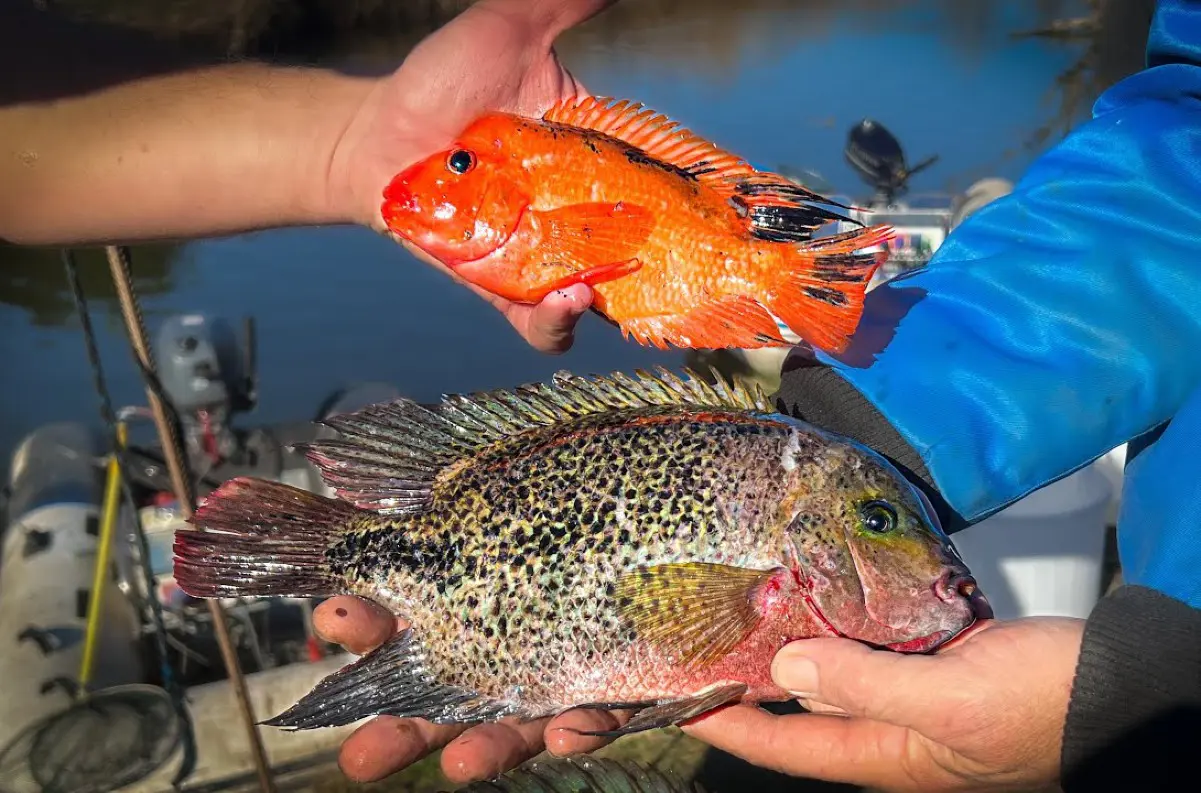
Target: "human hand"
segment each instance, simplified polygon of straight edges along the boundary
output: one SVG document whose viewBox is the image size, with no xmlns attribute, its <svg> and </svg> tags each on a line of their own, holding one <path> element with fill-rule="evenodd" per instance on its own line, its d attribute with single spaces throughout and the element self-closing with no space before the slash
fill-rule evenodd
<svg viewBox="0 0 1201 793">
<path fill-rule="evenodd" d="M 594 751 L 610 740 L 579 735 L 573 731 L 610 730 L 627 722 L 629 713 L 575 709 L 552 719 L 542 719 L 522 724 L 513 720 L 475 725 L 436 725 L 424 720 L 379 716 L 363 724 L 343 743 L 338 762 L 345 776 L 359 783 L 379 780 L 403 769 L 445 746 L 440 763 L 443 773 L 456 784 L 492 778 L 539 754 L 544 748 L 558 756 Z M 314 611 L 314 629 L 322 637 L 360 655 L 371 651 L 404 625 L 378 605 L 352 596 L 338 596 L 322 602 Z"/>
<path fill-rule="evenodd" d="M 599 12 L 614 0 L 481 0 L 417 45 L 394 74 L 374 84 L 334 147 L 329 169 L 329 202 L 348 209 L 354 221 L 386 233 L 380 210 L 383 189 L 394 175 L 412 163 L 446 146 L 454 136 L 485 110 L 503 110 L 536 117 L 560 99 L 587 96 L 587 92 L 560 63 L 552 46 L 559 33 Z M 412 253 L 467 286 L 494 305 L 532 346 L 544 352 L 563 352 L 571 346 L 575 324 L 591 304 L 592 291 L 583 284 L 549 294 L 538 306 L 515 304 L 468 283 L 413 246 L 405 244 Z"/>
<path fill-rule="evenodd" d="M 748 705 L 733 706 L 699 719 L 683 729 L 703 741 L 757 765 L 788 774 L 899 791 L 947 791 L 1025 788 L 1055 784 L 1059 777 L 1062 734 L 1085 621 L 1062 618 L 1032 618 L 1009 622 L 983 621 L 932 656 L 910 655 L 875 650 L 847 639 L 816 639 L 793 642 L 777 653 L 772 670 L 777 685 L 794 692 L 810 713 L 778 716 Z"/>
</svg>

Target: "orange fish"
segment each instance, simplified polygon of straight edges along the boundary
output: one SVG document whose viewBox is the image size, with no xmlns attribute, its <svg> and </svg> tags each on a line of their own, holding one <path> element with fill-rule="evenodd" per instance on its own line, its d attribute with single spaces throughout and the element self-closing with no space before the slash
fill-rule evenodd
<svg viewBox="0 0 1201 793">
<path fill-rule="evenodd" d="M 643 345 L 714 349 L 792 346 L 780 336 L 776 317 L 810 345 L 833 353 L 844 350 L 861 317 L 865 289 L 883 255 L 855 253 L 885 243 L 893 230 L 883 225 L 815 239 L 812 232 L 827 221 L 848 219 L 814 204 L 838 205 L 777 174 L 757 171 L 750 164 L 638 103 L 591 97 L 561 102 L 537 119 L 497 112 L 485 114 L 468 126 L 451 146 L 399 173 L 384 190 L 383 217 L 389 230 L 427 252 L 464 279 L 513 302 L 536 303 L 551 291 L 582 282 L 594 289 L 593 308 Z"/>
</svg>

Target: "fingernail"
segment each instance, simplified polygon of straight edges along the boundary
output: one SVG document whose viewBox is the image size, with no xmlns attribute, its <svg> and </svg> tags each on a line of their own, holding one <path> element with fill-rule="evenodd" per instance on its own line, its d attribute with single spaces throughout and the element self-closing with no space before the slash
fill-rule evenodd
<svg viewBox="0 0 1201 793">
<path fill-rule="evenodd" d="M 814 662 L 785 648 L 778 653 L 772 665 L 772 676 L 776 684 L 798 698 L 815 697 L 818 691 L 818 669 Z"/>
</svg>

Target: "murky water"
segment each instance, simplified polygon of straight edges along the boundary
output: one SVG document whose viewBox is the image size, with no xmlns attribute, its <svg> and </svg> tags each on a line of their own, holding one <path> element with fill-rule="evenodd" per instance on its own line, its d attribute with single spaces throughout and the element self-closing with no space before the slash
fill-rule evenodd
<svg viewBox="0 0 1201 793">
<path fill-rule="evenodd" d="M 942 159 L 912 183 L 915 193 L 955 191 L 986 175 L 1016 179 L 1040 149 L 1027 143 L 1087 112 L 1094 88 L 1079 89 L 1074 107 L 1063 110 L 1065 91 L 1055 81 L 1081 59 L 1089 42 L 1014 37 L 1015 33 L 1086 11 L 1085 3 L 1051 0 L 964 3 L 960 0 L 772 2 L 644 2 L 629 0 L 561 40 L 562 57 L 593 92 L 634 98 L 675 117 L 761 166 L 814 169 L 839 192 L 862 197 L 864 190 L 840 154 L 849 125 L 869 115 L 896 132 L 914 161 L 936 152 Z M 432 399 L 442 392 L 508 385 L 546 377 L 559 368 L 598 371 L 680 361 L 681 355 L 656 353 L 623 342 L 615 330 L 589 316 L 582 324 L 574 351 L 557 358 L 531 351 L 489 305 L 412 259 L 397 246 L 365 230 L 340 227 L 276 231 L 136 251 L 135 268 L 152 331 L 164 312 L 205 311 L 237 319 L 249 313 L 258 319 L 261 402 L 255 414 L 241 423 L 308 419 L 328 392 L 351 381 L 383 380 L 420 399 Z M 18 438 L 43 422 L 98 417 L 81 337 L 56 251 L 0 248 L 0 434 L 1 470 Z M 126 405 L 142 397 L 98 253 L 86 258 L 84 279 L 99 315 L 100 346 L 116 401 Z M 348 43 L 341 51 L 378 62 L 403 56 L 404 43 L 376 40 Z"/>
</svg>

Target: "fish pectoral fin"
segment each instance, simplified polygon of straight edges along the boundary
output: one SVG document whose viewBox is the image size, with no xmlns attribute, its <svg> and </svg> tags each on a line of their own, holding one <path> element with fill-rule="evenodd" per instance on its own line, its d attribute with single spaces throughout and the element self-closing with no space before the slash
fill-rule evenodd
<svg viewBox="0 0 1201 793">
<path fill-rule="evenodd" d="M 726 349 L 731 348 L 752 349 L 767 346 L 792 346 L 783 339 L 774 319 L 754 298 L 738 295 L 728 295 L 703 303 L 682 314 L 631 318 L 618 323 L 620 328 L 639 343 L 665 349 L 669 346 L 702 349 Z"/>
<path fill-rule="evenodd" d="M 515 709 L 508 703 L 490 699 L 468 689 L 442 684 L 430 679 L 424 663 L 424 651 L 410 628 L 397 634 L 373 651 L 325 678 L 288 710 L 261 723 L 270 726 L 299 730 L 346 725 L 370 716 L 383 715 L 425 719 L 435 723 L 457 723 L 494 720 L 513 713 Z"/>
<path fill-rule="evenodd" d="M 702 667 L 719 659 L 735 648 L 761 622 L 762 614 L 755 600 L 757 591 L 776 576 L 777 570 L 757 570 L 718 564 L 690 562 L 637 568 L 617 577 L 614 594 L 620 615 L 633 630 L 636 640 L 653 646 L 666 656 L 666 662 L 683 667 Z"/>
<path fill-rule="evenodd" d="M 581 283 L 591 287 L 597 284 L 618 279 L 637 271 L 642 266 L 639 259 L 635 258 L 622 262 L 617 262 L 594 266 L 568 275 L 538 289 L 535 300 L 540 300 L 553 291 Z"/>
<path fill-rule="evenodd" d="M 706 713 L 725 704 L 738 700 L 748 689 L 747 685 L 742 683 L 719 685 L 701 692 L 691 697 L 663 702 L 640 711 L 628 722 L 620 728 L 606 731 L 576 731 L 579 735 L 604 737 L 617 737 L 643 731 L 676 725 Z"/>
<path fill-rule="evenodd" d="M 547 261 L 559 261 L 575 270 L 580 270 L 618 263 L 627 263 L 635 258 L 655 228 L 656 222 L 654 214 L 643 206 L 628 202 L 606 203 L 601 201 L 568 205 L 552 210 L 534 212 L 536 225 L 541 229 L 539 249 Z"/>
</svg>

